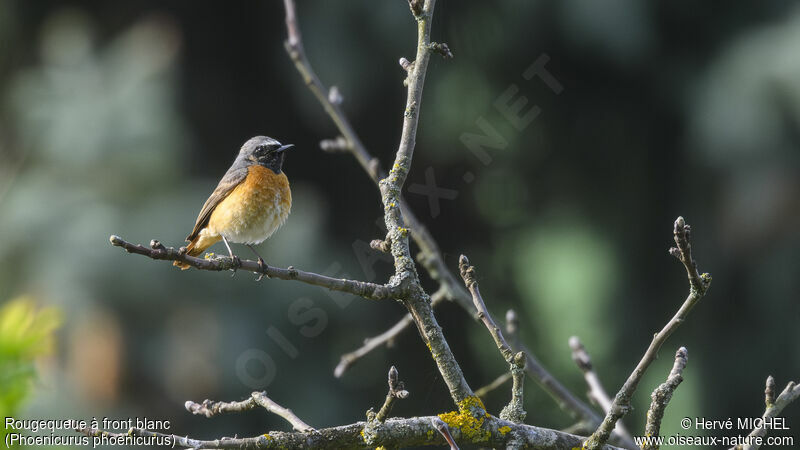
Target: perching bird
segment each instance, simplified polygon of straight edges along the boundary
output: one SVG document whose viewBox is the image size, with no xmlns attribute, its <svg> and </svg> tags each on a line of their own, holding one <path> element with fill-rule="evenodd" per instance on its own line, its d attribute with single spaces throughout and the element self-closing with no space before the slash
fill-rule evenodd
<svg viewBox="0 0 800 450">
<path fill-rule="evenodd" d="M 252 244 L 259 244 L 272 235 L 287 220 L 291 207 L 291 194 L 288 180 L 282 169 L 286 150 L 294 145 L 283 145 L 275 139 L 263 136 L 256 136 L 245 142 L 235 160 L 204 205 L 197 218 L 193 231 L 186 239 L 189 243 L 186 248 L 188 255 L 197 256 L 219 240 L 223 240 L 231 258 L 235 258 L 229 244 L 236 243 L 247 244 L 255 254 Z M 191 265 L 176 260 L 173 264 L 183 270 L 188 269 Z M 263 265 L 263 260 L 259 257 L 259 263 Z"/>
</svg>

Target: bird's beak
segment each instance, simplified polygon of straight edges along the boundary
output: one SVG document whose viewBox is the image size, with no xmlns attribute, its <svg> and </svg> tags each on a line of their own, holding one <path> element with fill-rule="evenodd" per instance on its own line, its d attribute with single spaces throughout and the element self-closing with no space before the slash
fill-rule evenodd
<svg viewBox="0 0 800 450">
<path fill-rule="evenodd" d="M 292 144 L 288 144 L 280 147 L 276 150 L 276 152 L 281 153 L 290 148 L 294 147 L 294 145 Z"/>
</svg>

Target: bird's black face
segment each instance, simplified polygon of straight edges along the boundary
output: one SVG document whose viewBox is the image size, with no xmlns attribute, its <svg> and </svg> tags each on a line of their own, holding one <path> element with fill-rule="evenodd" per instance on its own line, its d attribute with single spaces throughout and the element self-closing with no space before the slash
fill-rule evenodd
<svg viewBox="0 0 800 450">
<path fill-rule="evenodd" d="M 285 151 L 294 145 L 282 145 L 276 141 L 271 141 L 273 142 L 258 144 L 253 150 L 249 158 L 252 161 L 271 170 L 277 174 L 281 173 L 283 163 L 285 156 Z"/>
</svg>

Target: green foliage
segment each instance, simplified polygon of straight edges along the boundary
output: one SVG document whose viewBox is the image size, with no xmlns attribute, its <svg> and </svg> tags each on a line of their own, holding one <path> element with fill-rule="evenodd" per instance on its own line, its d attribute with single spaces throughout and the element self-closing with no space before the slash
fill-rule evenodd
<svg viewBox="0 0 800 450">
<path fill-rule="evenodd" d="M 32 299 L 28 297 L 20 297 L 7 303 L 0 308 L 0 387 L 0 418 L 14 415 L 30 392 L 36 373 L 34 365 L 35 358 L 52 353 L 54 345 L 54 332 L 61 323 L 61 313 L 53 307 L 37 308 Z M 7 431 L 3 431 L 3 442 Z"/>
</svg>

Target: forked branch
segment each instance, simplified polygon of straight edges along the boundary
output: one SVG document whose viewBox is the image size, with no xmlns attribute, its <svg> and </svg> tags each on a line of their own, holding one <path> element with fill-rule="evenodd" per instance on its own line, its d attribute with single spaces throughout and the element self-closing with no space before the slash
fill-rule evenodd
<svg viewBox="0 0 800 450">
<path fill-rule="evenodd" d="M 226 413 L 247 411 L 259 407 L 264 409 L 283 418 L 292 425 L 295 430 L 302 432 L 308 432 L 315 431 L 314 428 L 307 424 L 298 417 L 289 409 L 282 407 L 272 400 L 263 392 L 253 392 L 250 398 L 242 401 L 234 402 L 222 402 L 212 401 L 207 399 L 200 403 L 189 401 L 185 402 L 185 408 L 194 415 L 202 415 L 209 418 Z"/>
<path fill-rule="evenodd" d="M 775 396 L 775 381 L 773 377 L 769 376 L 766 383 L 765 396 L 766 409 L 762 417 L 761 425 L 753 430 L 745 439 L 747 444 L 734 447 L 735 450 L 754 450 L 759 448 L 764 442 L 764 438 L 767 434 L 769 428 L 775 427 L 774 421 L 788 404 L 800 398 L 800 385 L 792 381 L 788 383 L 786 387 L 776 399 Z M 784 423 L 779 426 L 785 426 Z"/>
<path fill-rule="evenodd" d="M 630 408 L 631 398 L 648 367 L 656 359 L 659 350 L 667 339 L 685 320 L 689 313 L 705 294 L 711 284 L 711 276 L 706 273 L 698 275 L 697 266 L 691 254 L 690 233 L 690 227 L 685 222 L 683 217 L 678 217 L 674 223 L 673 234 L 677 247 L 670 249 L 670 253 L 681 261 L 686 268 L 690 283 L 690 293 L 675 315 L 654 337 L 644 355 L 615 397 L 610 409 L 600 426 L 584 444 L 585 449 L 597 449 L 607 441 L 617 421 L 625 415 Z"/>
</svg>

